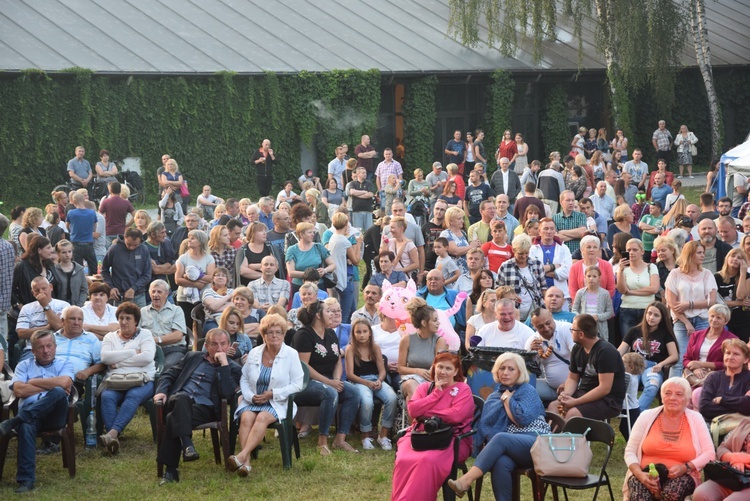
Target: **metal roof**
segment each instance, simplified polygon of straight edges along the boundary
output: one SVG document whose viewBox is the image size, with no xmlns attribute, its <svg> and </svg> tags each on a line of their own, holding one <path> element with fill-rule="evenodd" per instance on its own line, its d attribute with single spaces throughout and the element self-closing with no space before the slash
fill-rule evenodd
<svg viewBox="0 0 750 501">
<path fill-rule="evenodd" d="M 32 68 L 53 72 L 79 66 L 102 73 L 131 74 L 207 74 L 226 70 L 248 75 L 269 71 L 285 73 L 329 71 L 335 69 L 378 69 L 385 74 L 452 73 L 488 72 L 500 68 L 516 71 L 578 70 L 578 41 L 572 37 L 572 28 L 561 20 L 557 41 L 545 42 L 543 61 L 534 64 L 529 50 L 519 49 L 511 59 L 486 46 L 467 48 L 446 36 L 449 13 L 448 0 L 41 0 L 0 0 L 0 70 L 15 71 Z M 717 66 L 750 64 L 750 8 L 745 0 L 706 1 L 713 64 Z M 603 69 L 604 63 L 594 44 L 594 23 L 585 23 L 582 69 Z M 683 61 L 690 66 L 696 65 L 691 39 L 685 47 Z"/>
</svg>

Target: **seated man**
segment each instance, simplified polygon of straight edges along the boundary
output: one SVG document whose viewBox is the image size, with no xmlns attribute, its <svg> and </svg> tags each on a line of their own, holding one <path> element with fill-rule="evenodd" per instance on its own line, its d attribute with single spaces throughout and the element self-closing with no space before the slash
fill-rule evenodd
<svg viewBox="0 0 750 501">
<path fill-rule="evenodd" d="M 270 307 L 274 305 L 278 305 L 285 307 L 289 300 L 290 296 L 290 285 L 288 281 L 280 279 L 275 276 L 278 269 L 278 264 L 275 258 L 269 255 L 264 257 L 261 261 L 261 270 L 262 276 L 258 279 L 251 281 L 248 286 L 255 296 L 255 308 L 261 309 L 267 312 Z"/>
<path fill-rule="evenodd" d="M 361 308 L 352 313 L 352 324 L 356 318 L 362 318 L 368 321 L 371 326 L 375 326 L 380 324 L 380 317 L 378 313 L 378 305 L 382 296 L 381 288 L 375 285 L 369 284 L 363 289 L 364 304 Z"/>
<path fill-rule="evenodd" d="M 17 366 L 11 384 L 11 388 L 16 397 L 20 399 L 17 415 L 0 424 L 0 438 L 14 431 L 18 434 L 18 453 L 16 479 L 19 485 L 16 494 L 34 491 L 36 478 L 35 469 L 35 445 L 37 433 L 41 431 L 53 431 L 63 428 L 67 418 L 68 396 L 73 384 L 74 370 L 71 363 L 67 360 L 56 356 L 55 336 L 51 330 L 39 329 L 32 334 L 30 343 L 33 357 L 20 362 Z"/>
<path fill-rule="evenodd" d="M 625 374 L 623 362 L 617 349 L 608 342 L 598 337 L 596 320 L 589 314 L 580 314 L 575 317 L 570 331 L 575 345 L 571 353 L 569 374 L 557 399 L 548 406 L 548 410 L 569 419 L 578 416 L 599 420 L 615 417 L 620 414 L 625 393 Z"/>
<path fill-rule="evenodd" d="M 39 276 L 32 280 L 31 285 L 32 293 L 37 301 L 25 304 L 19 312 L 16 328 L 19 340 L 29 340 L 34 332 L 39 329 L 58 330 L 63 326 L 61 316 L 63 309 L 70 305 L 66 302 L 52 298 L 52 286 L 46 278 Z M 27 359 L 32 358 L 31 344 L 27 342 L 23 352 L 19 358 L 19 362 Z"/>
<path fill-rule="evenodd" d="M 184 461 L 194 461 L 200 458 L 192 442 L 192 431 L 194 427 L 204 423 L 215 421 L 219 418 L 221 398 L 232 398 L 240 380 L 242 370 L 239 365 L 229 359 L 226 353 L 230 346 L 230 336 L 224 329 L 212 329 L 207 333 L 205 342 L 206 352 L 189 352 L 180 361 L 161 376 L 154 398 L 154 403 L 162 405 L 166 404 L 166 433 L 158 452 L 157 461 L 167 467 L 159 486 L 179 481 L 178 465 L 181 452 Z"/>
<path fill-rule="evenodd" d="M 106 371 L 106 366 L 100 361 L 101 351 L 101 341 L 93 334 L 83 329 L 83 310 L 77 306 L 71 306 L 63 310 L 62 319 L 63 325 L 61 329 L 55 333 L 57 357 L 69 361 L 73 367 L 75 378 L 74 382 L 80 398 L 84 396 L 84 382 L 92 375 Z"/>
<path fill-rule="evenodd" d="M 459 291 L 445 288 L 445 280 L 441 270 L 433 269 L 428 272 L 426 279 L 426 286 L 417 291 L 417 296 L 426 300 L 427 304 L 438 310 L 450 310 L 456 302 Z M 463 334 L 466 328 L 466 309 L 461 307 L 456 314 L 450 317 L 451 323 L 463 342 Z"/>
<path fill-rule="evenodd" d="M 187 331 L 184 314 L 181 308 L 167 301 L 170 291 L 170 287 L 164 280 L 158 279 L 151 283 L 148 290 L 151 300 L 151 304 L 141 308 L 141 316 L 140 327 L 151 331 L 157 345 L 161 346 L 165 357 L 164 366 L 165 370 L 179 362 L 187 351 L 186 335 Z"/>
<path fill-rule="evenodd" d="M 550 312 L 543 308 L 535 308 L 529 316 L 532 325 L 538 334 L 527 340 L 524 349 L 539 352 L 538 360 L 544 369 L 545 379 L 537 378 L 536 383 L 536 390 L 543 402 L 548 403 L 557 398 L 557 389 L 563 385 L 568 376 L 571 352 L 574 346 L 570 330 L 571 324 L 564 322 L 556 322 Z"/>
<path fill-rule="evenodd" d="M 516 310 L 514 301 L 508 298 L 497 300 L 495 308 L 495 315 L 497 320 L 489 323 L 480 328 L 476 335 L 482 338 L 476 346 L 499 347 L 519 349 L 524 349 L 528 340 L 532 338 L 534 334 L 530 327 L 516 320 Z"/>
</svg>

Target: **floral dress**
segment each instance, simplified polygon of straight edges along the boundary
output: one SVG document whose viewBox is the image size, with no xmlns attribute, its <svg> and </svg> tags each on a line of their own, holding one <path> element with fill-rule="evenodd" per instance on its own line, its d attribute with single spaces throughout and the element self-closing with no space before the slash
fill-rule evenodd
<svg viewBox="0 0 750 501">
<path fill-rule="evenodd" d="M 454 242 L 459 247 L 468 247 L 469 243 L 467 235 L 464 231 L 459 235 L 454 234 L 451 230 L 447 229 L 440 233 L 440 237 L 445 237 L 450 242 Z M 457 265 L 461 271 L 461 275 L 469 271 L 467 261 L 465 255 L 459 256 L 452 256 Z"/>
</svg>

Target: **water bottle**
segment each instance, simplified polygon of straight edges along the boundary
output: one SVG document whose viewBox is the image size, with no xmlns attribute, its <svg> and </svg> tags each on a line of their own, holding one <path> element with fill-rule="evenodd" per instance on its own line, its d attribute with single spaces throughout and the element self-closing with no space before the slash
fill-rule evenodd
<svg viewBox="0 0 750 501">
<path fill-rule="evenodd" d="M 92 449 L 96 447 L 97 440 L 96 427 L 96 419 L 95 415 L 94 410 L 91 410 L 89 415 L 87 419 L 87 424 L 85 436 L 85 445 L 87 449 Z"/>
<path fill-rule="evenodd" d="M 649 469 L 648 473 L 649 477 L 656 480 L 658 485 L 659 479 L 659 475 L 658 471 L 657 471 L 654 463 L 650 463 L 649 465 Z M 660 495 L 659 497 L 656 499 L 660 499 Z"/>
</svg>

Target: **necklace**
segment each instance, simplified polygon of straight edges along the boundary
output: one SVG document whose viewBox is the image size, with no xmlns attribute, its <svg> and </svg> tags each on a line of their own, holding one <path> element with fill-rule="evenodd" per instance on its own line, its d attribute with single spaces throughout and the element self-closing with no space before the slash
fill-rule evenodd
<svg viewBox="0 0 750 501">
<path fill-rule="evenodd" d="M 664 441 L 670 443 L 675 443 L 679 442 L 684 428 L 686 427 L 686 417 L 684 413 L 683 413 L 678 426 L 676 430 L 664 430 L 663 421 L 664 423 L 664 415 L 660 416 L 658 420 L 659 422 L 659 430 L 661 434 Z"/>
</svg>

